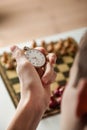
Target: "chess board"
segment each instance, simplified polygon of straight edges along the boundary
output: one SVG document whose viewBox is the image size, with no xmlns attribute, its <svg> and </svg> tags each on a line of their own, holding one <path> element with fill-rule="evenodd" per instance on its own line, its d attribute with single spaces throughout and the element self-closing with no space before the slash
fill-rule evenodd
<svg viewBox="0 0 87 130">
<path fill-rule="evenodd" d="M 69 51 L 64 51 L 66 52 L 64 53 L 60 53 L 60 49 L 57 51 L 56 49 L 57 59 L 55 66 L 54 64 L 54 69 L 57 73 L 57 76 L 54 82 L 55 83 L 52 83 L 50 87 L 51 87 L 51 96 L 49 106 L 45 113 L 44 112 L 43 118 L 54 115 L 60 112 L 60 108 L 61 102 L 62 94 L 69 79 L 69 75 L 70 69 L 72 65 L 77 51 L 75 49 L 75 53 L 74 51 L 70 51 L 70 50 L 69 46 L 68 45 L 67 50 L 69 50 Z M 2 62 L 1 59 L 3 55 L 1 55 L 0 58 L 0 73 L 5 84 L 9 94 L 16 108 L 18 104 L 20 99 L 20 85 L 18 77 L 16 72 L 16 68 L 11 69 L 7 69 L 5 66 L 5 63 Z M 54 45 L 58 44 L 58 40 L 57 42 L 53 42 L 52 40 L 51 44 L 47 44 L 47 47 L 45 46 L 46 49 L 50 51 L 47 52 L 53 52 L 55 53 L 54 49 L 53 51 L 52 49 L 53 45 Z M 70 39 L 68 42 L 70 42 L 71 46 L 74 42 L 76 45 L 77 48 L 77 43 L 75 43 L 75 41 L 71 43 Z M 46 48 L 50 45 L 52 45 L 50 50 Z M 9 57 L 11 57 L 11 55 L 9 52 Z M 67 40 L 63 40 L 63 42 L 65 41 Z M 62 47 L 63 49 L 63 46 Z"/>
</svg>

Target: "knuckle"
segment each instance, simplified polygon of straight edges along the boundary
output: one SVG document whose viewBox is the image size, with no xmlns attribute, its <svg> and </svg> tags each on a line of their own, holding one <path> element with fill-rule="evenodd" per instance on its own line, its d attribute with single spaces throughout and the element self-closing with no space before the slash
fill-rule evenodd
<svg viewBox="0 0 87 130">
<path fill-rule="evenodd" d="M 53 64 L 56 63 L 57 55 L 56 57 L 55 53 L 49 53 L 47 56 L 48 61 Z"/>
<path fill-rule="evenodd" d="M 18 56 L 22 55 L 21 54 L 21 51 L 17 49 L 15 51 L 15 55 Z"/>
<path fill-rule="evenodd" d="M 13 52 L 13 57 L 17 59 L 23 56 L 23 51 L 19 49 L 16 49 L 14 53 Z"/>
<path fill-rule="evenodd" d="M 22 63 L 17 66 L 17 72 L 18 74 L 22 73 L 25 69 L 29 68 L 29 63 L 30 62 L 26 61 Z"/>
<path fill-rule="evenodd" d="M 28 67 L 29 67 L 29 62 L 28 61 L 24 61 L 21 65 L 23 69 L 24 69 Z"/>
</svg>

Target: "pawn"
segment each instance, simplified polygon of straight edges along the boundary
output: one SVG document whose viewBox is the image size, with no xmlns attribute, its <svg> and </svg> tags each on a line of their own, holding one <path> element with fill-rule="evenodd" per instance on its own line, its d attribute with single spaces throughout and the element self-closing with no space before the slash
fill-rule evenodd
<svg viewBox="0 0 87 130">
<path fill-rule="evenodd" d="M 49 105 L 49 108 L 54 109 L 58 108 L 59 106 L 58 102 L 56 100 L 52 95 L 51 97 Z"/>
<path fill-rule="evenodd" d="M 45 48 L 46 50 L 46 43 L 43 39 L 43 41 L 41 41 L 41 47 Z"/>
<path fill-rule="evenodd" d="M 58 50 L 61 50 L 63 46 L 63 41 L 61 39 L 57 44 L 57 46 L 56 46 Z"/>
<path fill-rule="evenodd" d="M 32 48 L 38 47 L 37 46 L 37 44 L 35 40 L 33 40 L 31 44 L 32 44 L 31 47 Z"/>
<path fill-rule="evenodd" d="M 5 68 L 10 70 L 14 69 L 14 62 L 13 64 L 12 60 L 10 60 L 6 63 L 5 67 L 7 67 Z"/>
<path fill-rule="evenodd" d="M 67 42 L 69 41 L 67 39 L 64 43 L 64 48 L 69 48 L 71 44 L 72 43 Z"/>
<path fill-rule="evenodd" d="M 58 88 L 59 92 L 59 95 L 62 96 L 65 86 L 62 86 Z"/>
<path fill-rule="evenodd" d="M 47 45 L 47 49 L 48 53 L 55 51 L 54 50 L 54 48 L 53 43 L 51 43 Z"/>
<path fill-rule="evenodd" d="M 63 47 L 63 40 L 62 40 L 58 41 L 58 42 L 54 44 L 54 51 L 57 56 L 59 55 L 61 50 Z"/>
<path fill-rule="evenodd" d="M 67 52 L 66 48 L 62 48 L 60 52 L 61 55 L 65 55 Z"/>
<path fill-rule="evenodd" d="M 1 62 L 6 63 L 7 63 L 7 62 L 9 58 L 7 57 L 9 57 L 7 52 L 4 52 L 1 58 Z"/>
<path fill-rule="evenodd" d="M 75 44 L 71 44 L 73 45 L 69 48 L 69 52 L 74 53 L 76 53 L 78 48 L 77 47 Z"/>
<path fill-rule="evenodd" d="M 15 59 L 13 58 L 11 59 L 14 67 L 15 69 L 17 67 L 17 63 Z"/>
<path fill-rule="evenodd" d="M 55 100 L 57 100 L 58 104 L 61 104 L 62 97 L 59 97 Z"/>
<path fill-rule="evenodd" d="M 59 89 L 56 89 L 54 92 L 54 96 L 57 97 L 59 97 L 60 96 Z"/>
</svg>

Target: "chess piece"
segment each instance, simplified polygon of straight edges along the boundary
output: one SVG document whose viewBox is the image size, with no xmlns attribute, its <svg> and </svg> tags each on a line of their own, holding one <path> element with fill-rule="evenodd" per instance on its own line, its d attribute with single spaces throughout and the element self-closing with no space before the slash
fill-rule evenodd
<svg viewBox="0 0 87 130">
<path fill-rule="evenodd" d="M 70 47 L 70 43 L 66 40 L 64 42 L 64 46 L 66 49 Z"/>
<path fill-rule="evenodd" d="M 54 48 L 53 43 L 51 43 L 47 45 L 47 49 L 48 53 L 55 51 L 54 50 Z"/>
<path fill-rule="evenodd" d="M 7 63 L 8 59 L 8 53 L 6 52 L 4 52 L 1 58 L 1 62 L 6 63 Z"/>
<path fill-rule="evenodd" d="M 43 39 L 43 41 L 41 41 L 41 47 L 45 48 L 46 50 L 46 43 Z"/>
<path fill-rule="evenodd" d="M 8 60 L 8 61 L 5 65 L 6 69 L 10 69 L 10 70 L 14 69 L 14 62 L 13 64 L 12 60 Z"/>
<path fill-rule="evenodd" d="M 34 48 L 37 47 L 36 41 L 34 39 L 31 44 L 32 44 L 32 47 L 30 48 Z"/>
</svg>

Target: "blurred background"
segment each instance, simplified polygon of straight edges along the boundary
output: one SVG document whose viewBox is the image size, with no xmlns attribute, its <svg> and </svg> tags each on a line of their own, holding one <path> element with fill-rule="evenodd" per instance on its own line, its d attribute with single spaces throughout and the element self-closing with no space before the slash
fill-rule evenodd
<svg viewBox="0 0 87 130">
<path fill-rule="evenodd" d="M 75 29 L 81 28 L 87 26 L 87 0 L 0 0 L 0 47 L 2 47 L 12 44 L 10 45 L 20 42 L 24 42 L 30 40 L 52 35 Z"/>
</svg>

